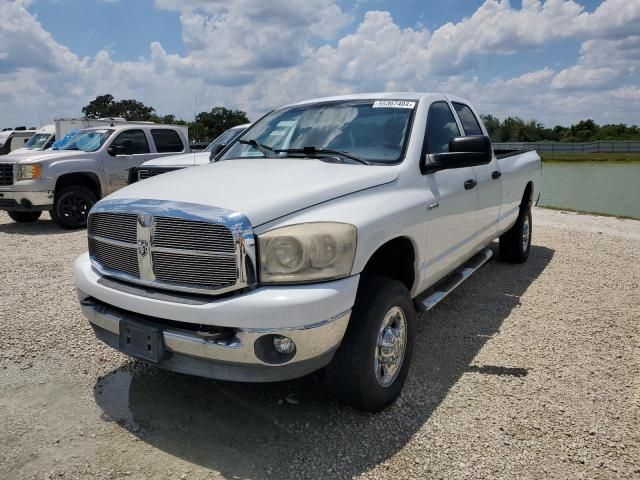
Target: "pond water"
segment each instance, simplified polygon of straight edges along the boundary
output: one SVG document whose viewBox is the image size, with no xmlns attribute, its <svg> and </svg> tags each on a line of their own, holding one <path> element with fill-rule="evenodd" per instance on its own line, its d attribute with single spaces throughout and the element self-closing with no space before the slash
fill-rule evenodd
<svg viewBox="0 0 640 480">
<path fill-rule="evenodd" d="M 640 164 L 549 163 L 543 163 L 542 170 L 542 177 L 543 181 L 539 205 L 544 206 L 549 206 L 631 217 L 640 219 Z"/>
</svg>

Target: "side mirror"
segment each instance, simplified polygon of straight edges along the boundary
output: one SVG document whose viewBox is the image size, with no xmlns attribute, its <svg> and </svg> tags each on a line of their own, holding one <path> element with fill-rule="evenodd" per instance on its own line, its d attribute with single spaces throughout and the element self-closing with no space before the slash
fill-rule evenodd
<svg viewBox="0 0 640 480">
<path fill-rule="evenodd" d="M 492 146 L 489 137 L 485 136 L 469 136 L 465 137 L 456 137 L 451 139 L 449 143 L 449 152 L 428 155 L 423 171 L 426 173 L 447 169 L 469 167 L 487 164 L 491 161 L 493 154 Z"/>
</svg>

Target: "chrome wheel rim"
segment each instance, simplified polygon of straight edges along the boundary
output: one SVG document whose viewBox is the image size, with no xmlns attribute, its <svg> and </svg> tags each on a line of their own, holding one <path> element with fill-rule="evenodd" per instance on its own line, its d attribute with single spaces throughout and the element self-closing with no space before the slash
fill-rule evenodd
<svg viewBox="0 0 640 480">
<path fill-rule="evenodd" d="M 374 370 L 377 382 L 381 386 L 385 388 L 393 384 L 401 369 L 403 362 L 406 348 L 407 338 L 407 324 L 405 312 L 399 306 L 393 306 L 385 315 L 378 334 L 374 359 Z"/>
<path fill-rule="evenodd" d="M 522 241 L 522 252 L 526 252 L 527 249 L 529 244 L 530 236 L 530 229 L 529 216 L 527 215 L 524 220 L 523 226 Z"/>
</svg>

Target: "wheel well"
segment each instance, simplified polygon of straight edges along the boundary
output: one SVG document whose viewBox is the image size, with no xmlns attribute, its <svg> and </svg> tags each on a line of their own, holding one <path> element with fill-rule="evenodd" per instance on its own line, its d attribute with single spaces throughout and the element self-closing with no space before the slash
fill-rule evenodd
<svg viewBox="0 0 640 480">
<path fill-rule="evenodd" d="M 530 182 L 526 185 L 525 190 L 522 199 L 521 206 L 520 204 L 521 209 L 526 206 L 531 207 L 533 203 L 533 184 L 534 183 Z"/>
<path fill-rule="evenodd" d="M 369 276 L 381 276 L 397 280 L 404 284 L 410 291 L 415 281 L 415 251 L 412 243 L 407 237 L 399 237 L 388 242 L 379 247 L 376 251 L 370 258 L 362 271 L 362 275 Z"/>
<path fill-rule="evenodd" d="M 56 193 L 61 189 L 73 185 L 79 185 L 90 189 L 95 194 L 97 198 L 101 198 L 101 189 L 98 177 L 92 173 L 87 172 L 85 173 L 72 173 L 63 175 L 57 180 L 55 189 Z"/>
</svg>

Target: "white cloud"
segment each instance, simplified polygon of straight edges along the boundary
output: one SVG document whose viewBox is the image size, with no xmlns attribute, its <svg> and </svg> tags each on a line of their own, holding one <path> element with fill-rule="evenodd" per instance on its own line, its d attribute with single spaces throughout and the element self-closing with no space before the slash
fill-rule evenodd
<svg viewBox="0 0 640 480">
<path fill-rule="evenodd" d="M 401 28 L 388 12 L 369 11 L 350 34 L 341 33 L 353 18 L 333 0 L 273 0 L 155 0 L 158 7 L 179 12 L 186 55 L 169 52 L 157 41 L 150 44 L 148 57 L 126 62 L 114 61 L 108 49 L 83 59 L 56 41 L 28 11 L 30 0 L 12 1 L 0 0 L 3 14 L 0 31 L 0 126 L 37 122 L 38 115 L 47 120 L 60 115 L 78 115 L 81 106 L 97 95 L 109 92 L 120 98 L 137 98 L 156 107 L 160 113 L 174 113 L 189 119 L 193 114 L 195 96 L 198 111 L 219 104 L 247 110 L 254 118 L 269 108 L 300 99 L 358 91 L 443 90 L 470 98 L 485 112 L 538 118 L 548 123 L 569 122 L 586 116 L 608 118 L 605 111 L 616 117 L 608 120 L 636 122 L 639 92 L 636 67 L 640 64 L 640 0 L 606 0 L 591 13 L 573 0 L 523 0 L 521 8 L 515 8 L 506 0 L 486 0 L 470 17 L 429 30 L 423 27 Z M 478 79 L 476 67 L 488 58 L 518 53 L 530 49 L 553 48 L 554 43 L 569 38 L 582 42 L 576 63 L 562 68 L 543 67 L 508 78 Z M 360 8 L 377 5 L 365 2 Z"/>
</svg>

